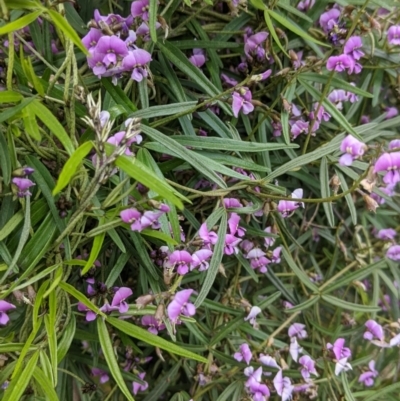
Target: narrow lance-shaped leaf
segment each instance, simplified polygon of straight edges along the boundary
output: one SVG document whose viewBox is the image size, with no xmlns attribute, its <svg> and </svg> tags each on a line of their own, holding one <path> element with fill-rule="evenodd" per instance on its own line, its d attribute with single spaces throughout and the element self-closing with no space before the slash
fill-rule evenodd
<svg viewBox="0 0 400 401">
<path fill-rule="evenodd" d="M 75 30 L 71 26 L 66 19 L 57 12 L 48 8 L 47 10 L 54 24 L 60 31 L 64 33 L 64 35 L 74 43 L 84 54 L 89 55 L 88 51 L 82 42 L 79 36 Z"/>
<path fill-rule="evenodd" d="M 328 169 L 327 159 L 325 156 L 321 158 L 320 171 L 321 196 L 321 197 L 326 198 L 330 196 L 329 176 Z M 323 202 L 323 206 L 328 222 L 331 227 L 335 226 L 332 202 Z"/>
<path fill-rule="evenodd" d="M 106 324 L 102 319 L 97 319 L 97 329 L 102 351 L 107 363 L 109 369 L 112 375 L 120 390 L 125 396 L 127 401 L 134 401 L 133 397 L 130 390 L 128 389 L 121 373 L 120 367 L 116 359 L 114 352 L 114 348 L 112 343 L 107 329 Z"/>
<path fill-rule="evenodd" d="M 222 215 L 218 232 L 218 240 L 214 248 L 214 252 L 210 262 L 209 267 L 206 273 L 206 277 L 200 291 L 198 296 L 195 302 L 195 306 L 199 307 L 207 296 L 213 285 L 221 263 L 223 255 L 225 244 L 225 240 L 227 228 L 227 215 L 225 211 Z"/>
<path fill-rule="evenodd" d="M 185 349 L 160 337 L 150 333 L 144 329 L 122 320 L 112 317 L 108 317 L 107 320 L 110 324 L 119 330 L 135 338 L 148 344 L 162 349 L 174 354 L 201 362 L 206 362 L 206 358 L 203 357 Z"/>
<path fill-rule="evenodd" d="M 70 183 L 71 180 L 82 161 L 88 154 L 91 150 L 94 144 L 90 141 L 88 141 L 79 146 L 66 162 L 60 174 L 56 185 L 53 191 L 53 196 L 57 194 Z"/>
<path fill-rule="evenodd" d="M 38 10 L 38 11 L 33 12 L 22 17 L 1 27 L 0 28 L 0 35 L 3 35 L 8 33 L 17 31 L 25 27 L 34 21 L 41 15 L 43 11 L 42 10 Z"/>
</svg>

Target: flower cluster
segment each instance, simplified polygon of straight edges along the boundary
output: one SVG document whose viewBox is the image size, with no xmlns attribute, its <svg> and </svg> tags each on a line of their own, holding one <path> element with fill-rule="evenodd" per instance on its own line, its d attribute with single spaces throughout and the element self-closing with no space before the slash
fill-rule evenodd
<svg viewBox="0 0 400 401">
<path fill-rule="evenodd" d="M 111 77 L 114 84 L 125 74 L 129 73 L 132 80 L 139 82 L 148 76 L 148 64 L 152 59 L 150 53 L 136 45 L 139 36 L 145 39 L 148 34 L 149 30 L 147 21 L 148 17 L 147 11 L 148 5 L 148 1 L 139 0 L 132 2 L 131 11 L 131 15 L 125 18 L 115 14 L 111 14 L 107 16 L 102 16 L 96 9 L 94 21 L 92 19 L 90 31 L 82 40 L 82 42 L 89 52 L 88 63 L 93 72 L 98 78 L 107 77 Z M 139 26 L 137 22 L 143 20 Z"/>
</svg>

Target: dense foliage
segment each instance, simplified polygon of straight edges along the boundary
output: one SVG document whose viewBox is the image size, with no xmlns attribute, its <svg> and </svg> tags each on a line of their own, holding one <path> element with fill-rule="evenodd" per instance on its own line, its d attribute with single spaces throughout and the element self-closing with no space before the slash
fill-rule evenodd
<svg viewBox="0 0 400 401">
<path fill-rule="evenodd" d="M 0 313 L 0 399 L 5 400 L 139 400 L 212 401 L 235 400 L 398 400 L 400 327 L 399 213 L 400 151 L 399 122 L 400 15 L 396 0 L 288 1 L 239 0 L 215 1 L 145 0 L 74 1 L 0 0 Z"/>
</svg>

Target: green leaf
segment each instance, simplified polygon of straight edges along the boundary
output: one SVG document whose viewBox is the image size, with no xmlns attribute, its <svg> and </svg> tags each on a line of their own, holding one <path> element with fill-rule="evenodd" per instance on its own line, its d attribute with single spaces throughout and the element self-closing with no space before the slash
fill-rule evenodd
<svg viewBox="0 0 400 401">
<path fill-rule="evenodd" d="M 105 316 L 103 312 L 101 312 L 99 308 L 92 303 L 87 297 L 70 284 L 64 282 L 60 282 L 58 286 L 71 295 L 86 306 L 91 310 L 97 314 L 102 316 L 103 317 Z"/>
<path fill-rule="evenodd" d="M 309 17 L 304 12 L 300 11 L 294 7 L 289 4 L 288 4 L 290 0 L 287 2 L 284 0 L 282 2 L 282 0 L 278 2 L 277 6 L 284 9 L 292 14 L 296 15 L 297 17 L 301 18 L 310 23 L 313 23 L 313 20 Z"/>
<path fill-rule="evenodd" d="M 226 183 L 207 165 L 198 159 L 194 153 L 176 141 L 156 130 L 150 127 L 143 125 L 141 131 L 147 135 L 155 141 L 164 146 L 175 154 L 180 158 L 184 160 L 190 164 L 209 179 L 214 182 L 221 187 L 224 188 L 226 187 Z"/>
<path fill-rule="evenodd" d="M 49 351 L 52 370 L 53 387 L 57 386 L 57 369 L 58 365 L 57 354 L 57 339 L 55 330 L 56 328 L 56 322 L 51 319 L 47 314 L 44 318 L 45 325 Z"/>
<path fill-rule="evenodd" d="M 29 233 L 31 225 L 30 208 L 30 197 L 26 196 L 25 208 L 24 223 L 17 248 L 13 256 L 13 258 L 5 273 L 3 275 L 0 280 L 1 285 L 4 281 L 13 270 L 16 265 L 19 258 L 29 237 Z"/>
<path fill-rule="evenodd" d="M 184 146 L 189 146 L 189 147 L 206 149 L 221 150 L 244 152 L 249 152 L 272 151 L 287 148 L 296 148 L 300 147 L 296 144 L 274 143 L 261 143 L 244 141 L 214 137 L 197 137 L 175 136 L 169 137 Z"/>
<path fill-rule="evenodd" d="M 5 138 L 3 132 L 0 131 L 0 164 L 2 175 L 4 182 L 5 185 L 9 185 L 11 180 L 11 174 L 12 170 L 10 154 L 8 146 Z M 0 232 L 0 238 L 3 234 L 3 232 Z"/>
<path fill-rule="evenodd" d="M 170 201 L 180 209 L 184 208 L 181 199 L 185 199 L 184 197 L 171 187 L 164 181 L 160 180 L 156 175 L 137 159 L 132 157 L 122 155 L 124 156 L 119 156 L 115 162 L 116 166 L 120 168 L 131 177 L 156 192 L 162 197 Z"/>
<path fill-rule="evenodd" d="M 126 399 L 130 401 L 134 401 L 133 397 L 130 390 L 128 389 L 121 373 L 120 367 L 117 361 L 116 357 L 114 353 L 114 348 L 109 336 L 109 334 L 105 322 L 101 319 L 97 319 L 97 329 L 102 351 L 107 363 L 109 370 L 118 386 L 121 392 L 125 395 Z"/>
<path fill-rule="evenodd" d="M 101 86 L 110 94 L 113 99 L 118 105 L 123 107 L 127 113 L 131 113 L 137 111 L 137 107 L 128 97 L 124 92 L 119 86 L 113 85 L 110 78 L 101 78 Z"/>
<path fill-rule="evenodd" d="M 0 99 L 0 103 L 16 103 L 22 100 L 23 98 L 23 96 L 17 92 L 11 91 L 2 91 Z"/>
<path fill-rule="evenodd" d="M 352 220 L 352 222 L 355 226 L 357 223 L 357 213 L 354 201 L 351 193 L 349 193 L 345 195 L 345 199 L 349 208 L 350 213 Z M 344 176 L 338 169 L 335 169 L 337 175 L 341 184 L 341 189 L 342 187 L 343 192 L 346 192 L 348 190 L 348 186 Z"/>
<path fill-rule="evenodd" d="M 184 50 L 196 48 L 200 48 L 209 50 L 210 49 L 239 49 L 240 47 L 239 43 L 231 42 L 202 40 L 182 40 L 176 41 L 171 42 L 176 48 Z"/>
<path fill-rule="evenodd" d="M 213 85 L 203 73 L 200 69 L 191 64 L 187 57 L 177 48 L 171 43 L 167 41 L 163 43 L 159 41 L 157 45 L 168 60 L 173 63 L 176 67 L 184 73 L 201 87 L 205 93 L 212 97 L 219 95 L 219 90 Z M 227 115 L 232 115 L 231 108 L 221 102 L 220 104 L 221 107 Z"/>
<path fill-rule="evenodd" d="M 381 308 L 376 306 L 358 304 L 346 301 L 342 299 L 329 295 L 321 295 L 321 298 L 336 308 L 341 308 L 349 311 L 356 312 L 361 312 L 365 313 L 372 312 L 377 312 L 381 311 Z"/>
<path fill-rule="evenodd" d="M 261 310 L 263 310 L 275 301 L 281 297 L 282 293 L 279 291 L 276 292 L 263 300 L 257 305 Z"/>
<path fill-rule="evenodd" d="M 338 122 L 341 128 L 342 128 L 359 140 L 364 141 L 360 136 L 354 129 L 343 115 L 327 98 L 326 98 L 322 100 L 322 104 L 327 112 Z M 299 78 L 299 81 L 306 91 L 309 92 L 314 99 L 319 102 L 321 98 L 321 93 L 308 83 L 305 81 Z"/>
<path fill-rule="evenodd" d="M 23 120 L 25 128 L 25 130 L 34 140 L 39 141 L 41 140 L 41 136 L 37 122 L 35 114 L 32 110 L 30 105 L 28 105 L 23 111 Z"/>
<path fill-rule="evenodd" d="M 346 401 L 355 401 L 355 399 L 351 390 L 348 382 L 347 375 L 345 374 L 341 374 L 341 378 L 345 394 L 345 397 Z"/>
<path fill-rule="evenodd" d="M 176 246 L 180 244 L 174 239 L 171 236 L 159 231 L 148 229 L 146 229 L 142 231 L 141 232 L 142 235 L 161 240 L 168 244 L 169 244 Z"/>
<path fill-rule="evenodd" d="M 89 257 L 89 258 L 86 263 L 81 272 L 81 275 L 85 275 L 93 266 L 99 254 L 102 249 L 102 247 L 106 233 L 104 232 L 100 234 L 99 234 L 94 238 L 93 243 Z M 100 218 L 99 221 L 99 226 L 101 226 L 104 221 L 104 218 Z"/>
<path fill-rule="evenodd" d="M 330 193 L 329 176 L 327 159 L 324 155 L 321 160 L 320 169 L 320 174 L 321 196 L 323 198 L 327 198 L 332 194 Z M 324 202 L 323 207 L 330 227 L 335 227 L 335 223 L 334 218 L 332 202 Z"/>
<path fill-rule="evenodd" d="M 74 147 L 72 142 L 64 128 L 58 120 L 49 109 L 45 106 L 38 100 L 34 100 L 30 107 L 35 114 L 49 129 L 57 138 L 61 143 L 64 147 L 67 152 L 70 156 L 74 153 Z"/>
<path fill-rule="evenodd" d="M 25 390 L 28 385 L 33 374 L 38 360 L 40 351 L 36 351 L 31 357 L 22 370 L 20 375 L 11 380 L 10 384 L 7 389 L 7 390 L 4 394 L 2 401 L 15 401 L 20 400 Z"/>
<path fill-rule="evenodd" d="M 48 378 L 38 366 L 36 366 L 33 372 L 33 376 L 35 380 L 39 386 L 46 395 L 48 401 L 59 401 L 57 394 L 53 388 L 52 384 Z"/>
<path fill-rule="evenodd" d="M 0 35 L 3 35 L 8 33 L 17 31 L 25 27 L 34 21 L 42 14 L 43 10 L 39 10 L 34 12 L 33 12 L 22 17 L 1 27 L 0 28 Z"/>
<path fill-rule="evenodd" d="M 265 9 L 264 12 L 264 18 L 269 31 L 271 34 L 274 40 L 283 53 L 288 57 L 290 57 L 289 56 L 282 45 L 276 32 L 273 25 L 270 17 L 269 10 Z"/>
<path fill-rule="evenodd" d="M 269 9 L 270 10 L 266 10 L 271 16 L 274 19 L 282 25 L 297 35 L 304 39 L 325 47 L 331 47 L 327 43 L 321 42 L 317 40 L 311 36 L 292 21 L 287 17 L 284 17 L 274 11 Z"/>
<path fill-rule="evenodd" d="M 287 313 L 294 313 L 299 311 L 303 311 L 307 309 L 316 303 L 319 299 L 319 297 L 315 296 L 311 296 L 309 299 L 297 305 L 286 310 Z"/>
<path fill-rule="evenodd" d="M 10 119 L 15 115 L 20 112 L 28 105 L 34 101 L 35 100 L 34 96 L 29 98 L 24 98 L 20 104 L 10 108 L 8 108 L 1 113 L 0 114 L 0 123 L 2 123 Z"/>
<path fill-rule="evenodd" d="M 158 1 L 156 0 L 149 0 L 149 11 L 148 13 L 149 17 L 149 21 L 150 35 L 151 39 L 155 44 L 157 41 L 156 25 L 157 19 L 158 5 Z"/>
<path fill-rule="evenodd" d="M 128 253 L 121 253 L 118 258 L 116 262 L 113 266 L 109 274 L 105 283 L 105 285 L 109 288 L 113 286 L 115 282 L 118 278 L 121 272 L 125 266 L 129 259 L 131 255 Z"/>
<path fill-rule="evenodd" d="M 75 174 L 77 169 L 81 163 L 83 159 L 87 156 L 93 147 L 93 142 L 89 141 L 80 145 L 70 157 L 64 165 L 58 179 L 57 184 L 53 190 L 53 196 L 57 194 L 64 188 L 69 184 L 72 178 Z"/>
<path fill-rule="evenodd" d="M 107 320 L 110 324 L 119 330 L 130 336 L 146 343 L 147 344 L 160 348 L 174 354 L 182 357 L 192 359 L 206 364 L 207 359 L 201 356 L 189 351 L 166 340 L 160 337 L 150 333 L 144 329 L 122 320 L 112 317 L 108 317 Z"/>
<path fill-rule="evenodd" d="M 136 117 L 144 119 L 156 118 L 157 117 L 172 115 L 179 113 L 190 112 L 197 104 L 197 102 L 191 102 L 184 101 L 180 103 L 172 103 L 164 105 L 151 106 L 151 107 L 136 111 L 129 116 L 132 117 Z"/>
<path fill-rule="evenodd" d="M 76 329 L 76 319 L 74 314 L 71 314 L 71 316 L 70 320 L 65 328 L 62 336 L 57 345 L 58 346 L 57 351 L 57 359 L 59 363 L 62 361 L 67 354 L 73 341 Z"/>
<path fill-rule="evenodd" d="M 214 248 L 214 252 L 210 261 L 209 267 L 206 272 L 206 276 L 200 291 L 197 298 L 195 302 L 195 306 L 198 307 L 203 303 L 212 287 L 216 278 L 224 253 L 226 230 L 227 232 L 227 215 L 225 211 L 221 216 L 220 225 L 218 231 L 218 240 Z"/>
<path fill-rule="evenodd" d="M 231 334 L 242 325 L 245 323 L 243 315 L 235 318 L 226 323 L 222 323 L 222 328 L 220 325 L 219 331 L 217 327 L 217 333 L 212 339 L 211 337 L 210 344 L 208 344 L 212 347 L 217 344 L 222 340 L 228 338 L 230 334 Z"/>
<path fill-rule="evenodd" d="M 339 78 L 335 77 L 331 77 L 324 75 L 310 72 L 308 73 L 301 73 L 299 76 L 301 79 L 317 83 L 327 84 L 329 80 L 331 86 L 349 91 L 358 95 L 369 98 L 374 96 L 368 92 L 356 87 L 345 81 Z"/>
<path fill-rule="evenodd" d="M 312 291 L 315 293 L 318 293 L 318 288 L 310 279 L 304 271 L 297 266 L 290 253 L 284 248 L 282 248 L 282 255 L 288 264 L 291 269 L 295 274 L 298 279 L 307 287 Z"/>
<path fill-rule="evenodd" d="M 55 26 L 69 39 L 86 55 L 89 55 L 89 52 L 83 44 L 79 36 L 75 30 L 71 26 L 66 19 L 57 12 L 48 8 L 47 10 Z"/>
</svg>

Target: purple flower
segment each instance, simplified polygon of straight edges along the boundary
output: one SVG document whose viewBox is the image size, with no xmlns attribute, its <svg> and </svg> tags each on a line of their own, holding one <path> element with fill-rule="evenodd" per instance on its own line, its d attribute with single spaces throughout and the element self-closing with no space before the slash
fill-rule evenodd
<svg viewBox="0 0 400 401">
<path fill-rule="evenodd" d="M 149 20 L 148 12 L 149 8 L 149 0 L 136 0 L 138 1 L 133 1 L 131 5 L 131 15 L 135 18 L 140 17 L 142 20 L 147 21 Z"/>
<path fill-rule="evenodd" d="M 271 237 L 265 237 L 264 240 L 265 247 L 268 248 L 271 246 L 273 246 L 275 242 L 275 238 Z M 272 232 L 272 227 L 266 227 L 264 230 L 264 232 L 271 234 Z"/>
<path fill-rule="evenodd" d="M 123 222 L 126 223 L 131 224 L 131 230 L 134 231 L 140 231 L 142 230 L 142 226 L 140 220 L 142 216 L 142 215 L 138 210 L 134 208 L 129 208 L 131 209 L 127 209 L 120 212 L 120 216 Z"/>
<path fill-rule="evenodd" d="M 398 334 L 390 340 L 389 344 L 391 347 L 396 346 L 400 344 L 400 333 Z"/>
<path fill-rule="evenodd" d="M 250 90 L 246 87 L 239 88 L 239 92 L 233 92 L 232 96 L 233 100 L 232 105 L 232 109 L 233 113 L 236 118 L 238 117 L 240 111 L 242 110 L 243 114 L 248 114 L 254 110 L 254 106 L 251 102 L 252 98 L 252 94 Z"/>
<path fill-rule="evenodd" d="M 143 215 L 140 220 L 140 224 L 143 230 L 144 228 L 150 227 L 154 229 L 159 229 L 160 227 L 159 219 L 163 213 L 162 211 L 145 211 Z"/>
<path fill-rule="evenodd" d="M 327 33 L 333 29 L 335 25 L 337 25 L 339 21 L 340 14 L 341 14 L 340 10 L 336 9 L 337 8 L 332 8 L 332 9 L 324 13 L 320 16 L 319 23 L 322 29 Z"/>
<path fill-rule="evenodd" d="M 234 86 L 238 84 L 238 81 L 232 78 L 227 75 L 222 73 L 221 75 L 221 79 L 228 85 L 230 86 Z"/>
<path fill-rule="evenodd" d="M 399 113 L 398 109 L 395 107 L 386 107 L 385 109 L 386 113 L 385 120 L 391 119 L 392 118 L 398 115 Z"/>
<path fill-rule="evenodd" d="M 136 42 L 137 36 L 134 30 L 129 30 L 128 36 L 124 41 L 128 49 L 133 50 L 135 49 L 134 43 Z"/>
<path fill-rule="evenodd" d="M 256 318 L 259 313 L 261 313 L 261 309 L 259 307 L 255 306 L 253 306 L 250 311 L 247 317 L 244 318 L 245 321 L 250 321 L 248 322 L 254 326 L 256 323 Z"/>
<path fill-rule="evenodd" d="M 257 57 L 258 61 L 261 61 L 260 62 L 265 60 L 265 51 L 262 46 L 260 46 L 268 37 L 269 36 L 268 32 L 260 32 L 256 34 L 248 37 L 245 40 L 244 50 L 247 57 L 251 59 L 255 56 Z"/>
<path fill-rule="evenodd" d="M 266 254 L 258 248 L 253 248 L 246 256 L 247 259 L 250 259 L 250 266 L 254 269 L 258 269 L 260 273 L 266 273 L 267 271 L 267 265 L 272 262 L 267 258 L 265 256 Z"/>
<path fill-rule="evenodd" d="M 344 347 L 345 342 L 345 338 L 339 338 L 333 343 L 335 344 L 328 343 L 326 347 L 328 350 L 332 350 L 333 353 L 336 359 L 339 360 L 343 358 L 347 358 L 351 357 L 351 351 L 348 347 Z"/>
<path fill-rule="evenodd" d="M 346 69 L 350 69 L 355 66 L 353 66 L 352 58 L 348 55 L 344 54 L 337 56 L 332 56 L 328 58 L 326 66 L 327 70 L 331 71 L 335 70 L 337 72 L 342 72 L 346 70 Z"/>
<path fill-rule="evenodd" d="M 143 384 L 141 384 L 137 382 L 133 382 L 132 385 L 132 390 L 134 395 L 135 395 L 140 391 L 144 391 L 148 388 L 148 384 L 147 382 L 143 380 L 146 375 L 146 373 L 144 372 L 138 374 L 139 379 L 143 381 Z"/>
<path fill-rule="evenodd" d="M 376 238 L 383 240 L 394 240 L 394 239 L 397 235 L 396 231 L 393 229 L 389 228 L 387 229 L 383 229 L 379 230 L 377 234 L 376 233 Z"/>
<path fill-rule="evenodd" d="M 92 375 L 95 376 L 100 376 L 99 382 L 102 384 L 103 384 L 109 381 L 109 376 L 107 372 L 101 369 L 97 368 L 92 368 L 91 371 Z"/>
<path fill-rule="evenodd" d="M 95 75 L 99 78 L 101 78 L 106 73 L 107 69 L 105 64 L 103 61 L 105 54 L 95 51 L 93 51 L 87 59 L 89 67 L 91 68 L 94 74 Z"/>
<path fill-rule="evenodd" d="M 181 313 L 185 316 L 193 316 L 196 312 L 196 308 L 193 303 L 188 302 L 191 295 L 193 291 L 192 289 L 186 289 L 188 290 L 183 290 L 176 293 L 172 301 L 168 304 L 167 310 L 168 316 L 172 323 L 176 323 Z"/>
<path fill-rule="evenodd" d="M 154 316 L 150 315 L 146 315 L 141 318 L 141 324 L 144 326 L 148 326 L 148 331 L 157 336 L 159 331 L 165 329 L 165 325 L 161 322 L 157 320 Z"/>
<path fill-rule="evenodd" d="M 281 259 L 280 257 L 282 249 L 282 247 L 278 246 L 280 247 L 275 248 L 272 253 L 271 262 L 274 263 L 280 263 Z"/>
<path fill-rule="evenodd" d="M 310 358 L 309 356 L 305 355 L 303 355 L 299 360 L 299 364 L 303 365 L 302 366 L 301 372 L 303 379 L 307 381 L 310 377 L 310 373 L 311 374 L 318 376 L 318 374 L 315 368 L 315 361 Z"/>
<path fill-rule="evenodd" d="M 92 53 L 95 49 L 100 38 L 103 37 L 101 30 L 93 28 L 91 28 L 87 34 L 82 38 L 82 42 L 84 46 L 88 49 L 88 51 Z"/>
<path fill-rule="evenodd" d="M 335 375 L 337 375 L 337 376 L 343 371 L 353 370 L 352 369 L 352 367 L 349 362 L 347 362 L 348 357 L 344 357 L 336 362 L 335 367 Z"/>
<path fill-rule="evenodd" d="M 303 0 L 299 2 L 297 6 L 297 9 L 301 11 L 306 12 L 311 9 L 314 5 L 315 4 L 315 0 Z"/>
<path fill-rule="evenodd" d="M 208 269 L 209 265 L 210 264 L 206 261 L 212 256 L 213 252 L 211 250 L 207 249 L 200 249 L 192 254 L 192 261 L 190 265 L 190 269 L 191 271 L 196 268 L 200 268 L 197 270 L 201 271 L 204 271 Z"/>
<path fill-rule="evenodd" d="M 197 67 L 200 68 L 205 64 L 206 60 L 205 53 L 203 49 L 195 49 L 197 48 L 193 49 L 193 54 L 189 59 L 190 63 Z"/>
<path fill-rule="evenodd" d="M 399 149 L 400 147 L 400 139 L 396 139 L 391 141 L 390 142 L 388 146 L 389 150 Z"/>
<path fill-rule="evenodd" d="M 343 107 L 342 101 L 347 101 L 349 100 L 348 96 L 348 92 L 345 91 L 341 89 L 334 89 L 328 96 L 328 100 L 335 104 L 336 108 L 340 111 Z"/>
<path fill-rule="evenodd" d="M 252 353 L 248 344 L 247 343 L 243 343 L 240 347 L 240 351 L 235 353 L 233 357 L 234 357 L 234 359 L 240 362 L 243 360 L 245 361 L 248 366 L 252 358 Z"/>
<path fill-rule="evenodd" d="M 122 62 L 122 66 L 124 70 L 132 70 L 131 80 L 132 79 L 138 82 L 141 82 L 143 78 L 147 77 L 148 73 L 147 72 L 146 66 L 152 59 L 150 54 L 146 50 L 140 49 L 130 50 L 128 55 L 124 58 Z"/>
<path fill-rule="evenodd" d="M 91 321 L 95 320 L 97 316 L 96 313 L 89 309 L 87 306 L 80 302 L 79 301 L 77 306 L 78 310 L 78 311 L 85 312 L 86 312 L 86 321 Z"/>
<path fill-rule="evenodd" d="M 359 378 L 358 382 L 363 383 L 365 386 L 370 387 L 374 385 L 374 379 L 378 376 L 378 372 L 375 368 L 375 361 L 371 360 L 368 365 L 369 367 L 369 371 L 362 373 Z"/>
<path fill-rule="evenodd" d="M 200 227 L 199 231 L 199 235 L 200 237 L 203 241 L 203 245 L 207 247 L 210 247 L 210 245 L 215 245 L 218 240 L 218 236 L 215 232 L 211 231 L 208 231 L 206 223 L 203 223 Z"/>
<path fill-rule="evenodd" d="M 243 240 L 240 238 L 238 238 L 231 234 L 226 234 L 225 239 L 224 255 L 231 255 L 235 253 L 236 255 L 239 251 L 238 247 L 239 243 Z"/>
<path fill-rule="evenodd" d="M 282 397 L 282 401 L 286 401 L 290 399 L 293 391 L 294 386 L 291 383 L 290 378 L 286 377 L 283 377 L 282 370 L 279 370 L 274 379 L 273 378 L 273 383 L 278 395 Z"/>
<path fill-rule="evenodd" d="M 240 227 L 239 228 L 240 216 L 236 213 L 232 212 L 228 220 L 228 223 L 230 234 L 235 235 L 236 233 L 239 237 L 243 237 L 245 234 L 245 232 L 246 230 Z"/>
<path fill-rule="evenodd" d="M 340 146 L 340 150 L 346 153 L 339 158 L 339 164 L 343 166 L 350 166 L 354 160 L 358 158 L 363 155 L 366 148 L 366 145 L 349 134 L 347 137 L 345 137 Z"/>
<path fill-rule="evenodd" d="M 129 307 L 129 306 L 125 301 L 126 298 L 130 297 L 133 293 L 131 289 L 127 287 L 121 287 L 116 291 L 112 301 L 111 306 L 118 309 L 120 313 L 124 313 L 128 311 Z"/>
<path fill-rule="evenodd" d="M 32 195 L 30 191 L 29 190 L 30 187 L 36 185 L 32 181 L 26 178 L 20 178 L 16 177 L 12 179 L 12 183 L 17 187 L 17 196 L 22 198 L 23 197 Z"/>
<path fill-rule="evenodd" d="M 396 261 L 400 261 L 400 245 L 393 245 L 389 247 L 386 253 L 386 257 L 392 260 Z"/>
<path fill-rule="evenodd" d="M 313 120 L 314 118 L 319 122 L 321 122 L 323 120 L 327 122 L 331 117 L 331 115 L 327 112 L 325 110 L 323 106 L 321 104 L 319 108 L 318 107 L 318 105 L 316 102 L 313 107 L 313 111 L 310 112 L 309 116 L 310 120 Z M 315 116 L 315 113 L 317 110 L 318 109 L 318 112 Z"/>
<path fill-rule="evenodd" d="M 0 300 L 0 325 L 5 325 L 9 322 L 9 318 L 7 314 L 8 311 L 16 308 L 16 306 L 3 300 Z"/>
<path fill-rule="evenodd" d="M 270 69 L 269 69 L 260 74 L 255 75 L 251 77 L 251 80 L 256 82 L 260 82 L 266 79 L 272 74 L 272 70 Z"/>
<path fill-rule="evenodd" d="M 377 160 L 374 167 L 374 173 L 382 171 L 387 171 L 383 179 L 386 184 L 397 184 L 400 180 L 400 176 L 399 172 L 400 168 L 400 152 L 395 152 L 391 153 L 385 153 L 380 156 Z"/>
<path fill-rule="evenodd" d="M 177 273 L 181 275 L 185 275 L 189 270 L 189 266 L 193 261 L 192 256 L 186 251 L 180 251 L 178 250 L 173 252 L 169 255 L 168 262 L 169 266 L 172 268 L 176 268 Z"/>
<path fill-rule="evenodd" d="M 287 217 L 294 211 L 301 206 L 304 207 L 304 203 L 303 202 L 284 200 L 280 200 L 277 207 L 277 211 L 281 213 L 283 217 Z M 293 191 L 292 196 L 293 199 L 298 199 L 303 197 L 303 189 L 300 188 Z"/>
<path fill-rule="evenodd" d="M 263 365 L 274 368 L 279 369 L 281 369 L 279 365 L 277 363 L 275 359 L 268 355 L 260 354 L 259 359 L 259 360 Z"/>
<path fill-rule="evenodd" d="M 294 323 L 289 327 L 288 332 L 289 337 L 295 337 L 299 339 L 304 339 L 308 337 L 308 335 L 305 329 L 306 326 L 304 324 L 298 323 Z"/>
<path fill-rule="evenodd" d="M 393 25 L 388 29 L 387 34 L 388 43 L 394 45 L 400 45 L 400 25 Z"/>
<path fill-rule="evenodd" d="M 293 360 L 297 362 L 299 354 L 300 353 L 303 351 L 302 347 L 298 344 L 297 339 L 296 337 L 292 337 L 291 340 L 289 348 L 289 352 Z"/>
<path fill-rule="evenodd" d="M 357 36 L 353 36 L 349 38 L 344 47 L 344 53 L 350 56 L 355 60 L 359 60 L 364 54 L 363 52 L 359 50 L 362 46 L 362 41 L 361 37 Z"/>
<path fill-rule="evenodd" d="M 384 334 L 382 326 L 377 323 L 377 322 L 373 320 L 369 320 L 364 324 L 368 331 L 364 332 L 363 338 L 368 340 L 370 341 L 374 339 L 374 337 L 380 340 L 382 342 L 384 338 Z"/>
<path fill-rule="evenodd" d="M 99 39 L 95 49 L 92 51 L 97 52 L 104 54 L 103 60 L 102 60 L 107 68 L 110 64 L 117 64 L 117 57 L 119 56 L 123 57 L 127 55 L 128 51 L 125 42 L 116 36 L 114 35 L 112 36 L 103 36 Z"/>
<path fill-rule="evenodd" d="M 295 120 L 295 121 L 291 123 L 291 129 L 290 131 L 293 136 L 294 140 L 295 139 L 302 133 L 307 133 L 309 128 L 309 122 L 306 122 L 301 119 L 297 120 Z"/>
</svg>

